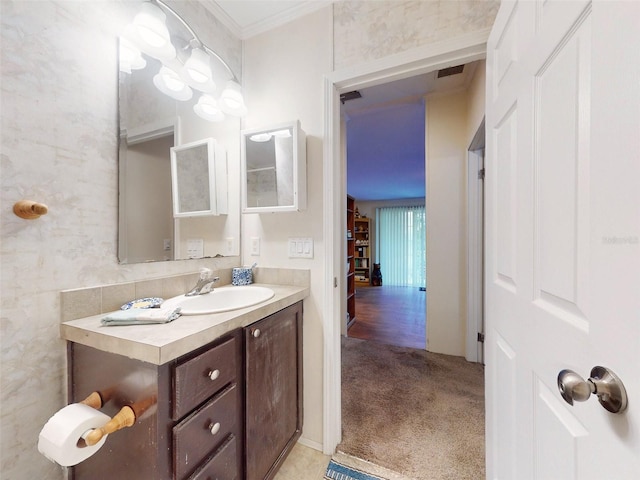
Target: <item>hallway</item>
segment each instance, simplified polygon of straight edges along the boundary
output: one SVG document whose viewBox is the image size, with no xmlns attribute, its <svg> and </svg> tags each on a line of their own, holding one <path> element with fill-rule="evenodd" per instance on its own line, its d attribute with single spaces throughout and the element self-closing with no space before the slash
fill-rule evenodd
<svg viewBox="0 0 640 480">
<path fill-rule="evenodd" d="M 416 287 L 381 286 L 377 287 L 356 287 L 356 320 L 348 330 L 349 337 L 375 341 L 379 343 L 398 346 L 425 349 L 426 325 L 426 292 Z"/>
</svg>

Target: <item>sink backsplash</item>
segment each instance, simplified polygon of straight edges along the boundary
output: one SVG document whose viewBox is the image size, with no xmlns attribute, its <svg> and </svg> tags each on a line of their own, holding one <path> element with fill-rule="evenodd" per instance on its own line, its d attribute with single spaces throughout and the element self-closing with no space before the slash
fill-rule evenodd
<svg viewBox="0 0 640 480">
<path fill-rule="evenodd" d="M 123 304 L 135 299 L 149 297 L 160 297 L 166 299 L 183 294 L 193 287 L 199 278 L 199 272 L 195 273 L 171 276 L 154 279 L 67 290 L 61 291 L 61 321 L 64 322 L 118 310 Z M 264 267 L 254 268 L 254 283 L 282 285 L 310 286 L 310 270 L 303 269 L 266 268 Z M 231 285 L 232 269 L 213 270 L 213 275 L 220 277 L 218 286 Z"/>
</svg>

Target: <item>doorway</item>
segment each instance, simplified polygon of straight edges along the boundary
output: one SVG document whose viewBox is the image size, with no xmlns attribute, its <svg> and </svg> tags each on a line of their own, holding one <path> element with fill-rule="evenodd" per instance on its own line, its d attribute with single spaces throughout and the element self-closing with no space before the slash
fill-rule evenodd
<svg viewBox="0 0 640 480">
<path fill-rule="evenodd" d="M 393 287 L 384 282 L 384 287 L 364 287 L 356 290 L 356 321 L 349 331 L 349 337 L 377 341 L 364 348 L 358 342 L 343 340 L 342 429 L 344 437 L 338 449 L 349 454 L 360 452 L 362 448 L 372 451 L 366 459 L 385 466 L 399 466 L 398 457 L 406 458 L 403 468 L 416 472 L 424 471 L 424 465 L 408 451 L 402 449 L 402 441 L 393 444 L 394 439 L 404 439 L 412 444 L 412 450 L 430 451 L 439 433 L 428 428 L 411 431 L 410 425 L 446 423 L 451 429 L 447 439 L 457 438 L 458 445 L 465 445 L 458 453 L 460 462 L 442 461 L 438 468 L 453 475 L 462 474 L 457 469 L 460 463 L 473 464 L 477 475 L 483 469 L 484 457 L 481 453 L 484 442 L 483 378 L 481 365 L 464 362 L 465 351 L 460 347 L 439 357 L 426 352 L 425 330 L 419 343 L 411 345 L 408 334 L 416 317 L 415 303 L 421 306 L 421 324 L 425 324 L 427 299 L 416 284 L 413 297 Z M 439 295 L 434 301 L 437 324 L 450 332 L 435 332 L 442 349 L 450 348 L 446 337 L 454 338 L 460 346 L 464 341 L 464 330 L 459 327 L 460 320 L 464 321 L 466 312 L 459 306 L 465 283 L 465 208 L 467 153 L 471 133 L 464 130 L 469 121 L 468 107 L 470 86 L 475 86 L 477 64 L 465 64 L 457 78 L 458 88 L 452 91 L 441 86 L 437 93 L 426 91 L 428 108 L 422 108 L 420 162 L 409 170 L 428 170 L 431 176 L 430 201 L 430 245 L 434 268 L 434 287 L 429 279 L 430 289 Z M 466 393 L 474 398 L 473 403 L 462 407 L 476 422 L 473 427 L 459 414 L 451 418 L 428 402 L 424 396 L 416 395 L 420 408 L 412 408 L 403 401 L 429 383 L 434 373 L 431 368 L 439 358 L 458 359 L 462 365 L 450 368 L 456 378 L 468 376 L 478 388 L 472 396 L 470 388 Z M 425 285 L 424 277 L 404 268 L 412 263 L 412 240 L 405 243 L 403 239 L 413 240 L 415 217 L 425 213 L 424 207 L 378 207 L 374 213 L 361 206 L 368 202 L 361 202 L 360 213 L 376 219 L 376 231 L 383 230 L 383 218 L 387 219 L 393 227 L 387 235 L 375 234 L 375 244 L 382 240 L 380 251 L 393 244 L 391 256 L 399 255 L 398 269 L 402 271 L 395 283 L 408 284 L 414 275 L 421 285 Z M 373 428 L 367 418 L 361 415 L 360 403 L 353 400 L 366 391 L 379 391 L 380 395 L 368 395 L 367 409 L 387 417 L 400 410 L 406 425 L 385 439 L 368 437 L 366 433 Z M 367 362 L 366 352 L 375 351 L 378 357 L 388 350 L 378 343 L 412 347 L 406 350 L 399 349 L 382 371 L 372 378 L 358 368 Z M 410 388 L 395 384 L 398 378 L 403 379 L 403 367 L 411 365 L 421 354 L 426 354 L 419 368 L 410 374 Z M 353 170 L 359 180 L 361 168 L 372 168 L 368 163 L 357 169 L 351 169 L 351 145 L 347 134 L 347 184 L 350 189 Z M 461 400 L 460 390 L 443 381 L 436 397 L 451 387 L 452 394 L 444 403 L 450 406 Z M 387 161 L 394 171 L 385 173 L 385 180 L 393 186 L 396 172 L 401 169 L 396 155 Z M 440 441 L 444 460 L 457 448 Z M 392 384 L 395 392 L 405 392 L 386 400 L 382 394 Z M 385 278 L 392 279 L 394 271 L 390 262 L 384 261 Z M 421 259 L 425 257 L 426 240 L 423 235 L 420 242 Z M 418 269 L 422 274 L 431 268 L 420 262 Z M 426 193 L 424 173 L 421 180 L 422 196 Z M 450 325 L 443 325 L 443 318 L 456 318 Z M 379 322 L 378 331 L 368 328 L 372 322 Z M 458 432 L 476 432 L 461 439 Z M 369 359 L 371 370 L 375 370 L 377 363 Z M 349 195 L 354 195 L 354 190 L 348 190 Z M 372 194 L 365 188 L 363 194 Z M 433 72 L 434 80 L 439 72 Z M 425 153 L 428 145 L 429 158 Z"/>
<path fill-rule="evenodd" d="M 486 51 L 486 32 L 449 42 L 443 42 L 437 45 L 418 48 L 400 57 L 389 58 L 345 72 L 336 72 L 325 78 L 325 126 L 326 148 L 324 152 L 324 176 L 326 183 L 323 201 L 328 213 L 324 218 L 324 229 L 327 240 L 325 262 L 326 277 L 334 279 L 326 288 L 324 302 L 326 313 L 325 320 L 324 366 L 323 449 L 325 453 L 332 454 L 341 439 L 341 378 L 340 341 L 341 321 L 345 318 L 346 306 L 342 300 L 342 281 L 345 266 L 342 258 L 346 204 L 346 183 L 345 179 L 346 159 L 341 153 L 341 131 L 339 94 L 352 90 L 380 84 L 448 67 L 483 59 Z"/>
<path fill-rule="evenodd" d="M 434 72 L 362 89 L 341 95 L 341 112 L 346 132 L 342 150 L 346 152 L 346 178 L 348 195 L 354 199 L 354 235 L 348 242 L 354 243 L 354 297 L 355 309 L 349 310 L 348 336 L 394 345 L 424 349 L 426 345 L 424 276 L 425 268 L 424 210 L 425 198 L 425 91 L 440 84 Z"/>
</svg>

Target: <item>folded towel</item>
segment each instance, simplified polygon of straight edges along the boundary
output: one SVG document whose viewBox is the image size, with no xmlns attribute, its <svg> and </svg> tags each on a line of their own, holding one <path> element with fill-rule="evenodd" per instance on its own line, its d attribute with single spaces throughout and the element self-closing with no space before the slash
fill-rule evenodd
<svg viewBox="0 0 640 480">
<path fill-rule="evenodd" d="M 109 326 L 138 325 L 164 323 L 168 323 L 176 319 L 180 316 L 181 307 L 175 308 L 131 308 L 127 310 L 122 310 L 113 312 L 105 316 L 101 321 L 102 325 Z"/>
</svg>

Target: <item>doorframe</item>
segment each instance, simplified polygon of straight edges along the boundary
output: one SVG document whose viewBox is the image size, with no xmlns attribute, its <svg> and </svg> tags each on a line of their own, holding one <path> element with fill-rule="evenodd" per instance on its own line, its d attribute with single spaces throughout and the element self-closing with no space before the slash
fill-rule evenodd
<svg viewBox="0 0 640 480">
<path fill-rule="evenodd" d="M 423 46 L 352 67 L 343 69 L 324 76 L 324 132 L 325 146 L 323 154 L 323 176 L 324 180 L 323 197 L 324 208 L 323 223 L 323 237 L 325 241 L 324 271 L 323 322 L 323 452 L 331 456 L 341 439 L 341 324 L 346 316 L 346 308 L 342 293 L 346 279 L 343 258 L 346 247 L 346 238 L 343 227 L 346 223 L 346 160 L 341 153 L 341 141 L 340 132 L 341 124 L 339 95 L 350 90 L 364 88 L 486 58 L 486 46 L 491 27 L 476 32 Z"/>
<path fill-rule="evenodd" d="M 484 166 L 485 130 L 485 122 L 484 117 L 467 151 L 467 311 L 466 334 L 466 361 L 484 363 L 484 355 L 483 340 L 479 340 L 479 334 L 484 334 L 484 274 L 483 265 L 484 245 L 483 241 L 484 229 L 483 207 L 484 199 L 483 174 L 481 178 L 478 173 Z"/>
</svg>

